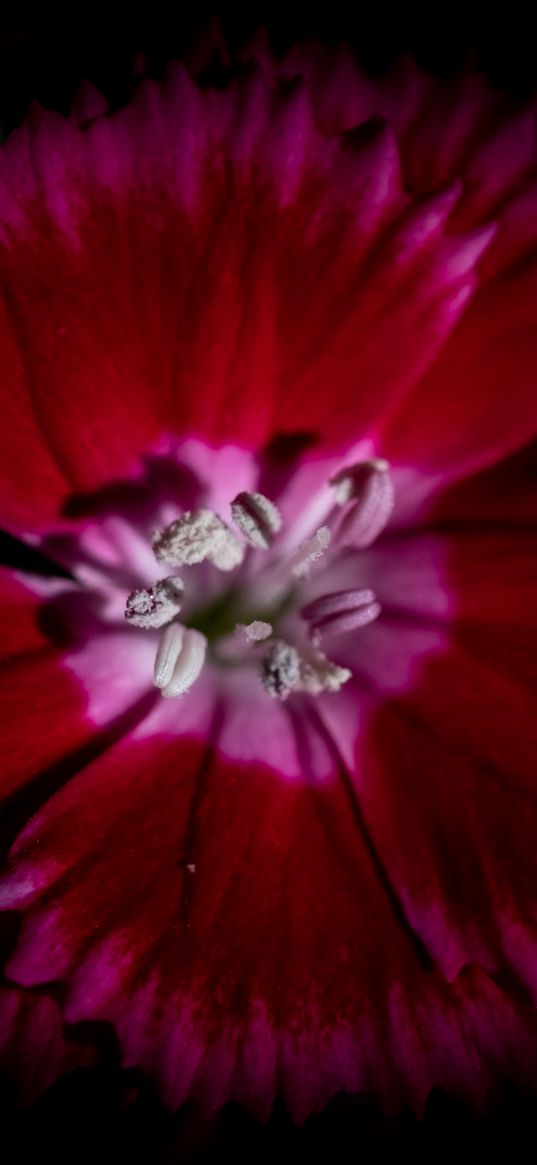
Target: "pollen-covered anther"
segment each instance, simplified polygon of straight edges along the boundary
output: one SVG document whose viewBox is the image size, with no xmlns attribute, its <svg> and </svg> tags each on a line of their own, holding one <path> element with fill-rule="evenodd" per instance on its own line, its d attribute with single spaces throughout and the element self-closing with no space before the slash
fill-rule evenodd
<svg viewBox="0 0 537 1165">
<path fill-rule="evenodd" d="M 251 644 L 265 640 L 272 635 L 273 629 L 270 623 L 260 620 L 255 620 L 248 624 L 237 623 L 235 630 L 236 636 L 244 643 Z"/>
<path fill-rule="evenodd" d="M 180 611 L 184 587 L 181 578 L 173 576 L 156 582 L 151 588 L 136 590 L 128 597 L 124 614 L 127 621 L 134 626 L 150 630 L 159 628 L 169 623 Z"/>
<path fill-rule="evenodd" d="M 339 691 L 342 685 L 350 679 L 352 673 L 346 668 L 332 662 L 320 651 L 301 652 L 291 645 L 282 640 L 277 640 L 264 658 L 262 666 L 262 681 L 266 691 L 272 698 L 284 700 L 293 692 L 301 692 L 316 696 L 322 693 Z"/>
<path fill-rule="evenodd" d="M 179 697 L 188 691 L 198 678 L 204 665 L 207 647 L 207 640 L 201 632 L 172 622 L 163 632 L 155 660 L 154 673 L 154 685 L 161 689 L 161 694 L 168 698 Z"/>
<path fill-rule="evenodd" d="M 302 545 L 292 556 L 288 564 L 291 572 L 295 577 L 300 578 L 305 577 L 309 572 L 312 566 L 318 559 L 322 557 L 330 543 L 331 539 L 331 534 L 330 530 L 326 525 L 318 529 L 315 534 Z"/>
<path fill-rule="evenodd" d="M 297 650 L 283 640 L 276 640 L 263 659 L 261 676 L 263 685 L 268 695 L 275 699 L 284 700 L 296 689 L 300 678 L 300 662 Z"/>
<path fill-rule="evenodd" d="M 256 548 L 267 549 L 282 526 L 281 514 L 275 504 L 262 494 L 257 492 L 240 492 L 231 504 L 232 517 L 235 524 L 249 543 Z"/>
<path fill-rule="evenodd" d="M 299 678 L 297 689 L 315 697 L 325 692 L 337 692 L 350 679 L 352 674 L 349 669 L 332 662 L 320 650 L 300 657 Z"/>
<path fill-rule="evenodd" d="M 194 565 L 208 559 L 220 570 L 229 571 L 240 565 L 244 556 L 244 548 L 234 533 L 215 512 L 205 509 L 200 509 L 193 511 L 187 511 L 163 530 L 158 530 L 153 534 L 152 545 L 157 560 L 182 565 Z"/>
<path fill-rule="evenodd" d="M 301 615 L 310 625 L 310 631 L 314 640 L 319 640 L 329 635 L 333 636 L 351 632 L 365 626 L 377 618 L 381 609 L 374 592 L 368 589 L 353 589 L 323 595 L 302 609 Z"/>
<path fill-rule="evenodd" d="M 380 534 L 389 520 L 394 505 L 394 489 L 389 464 L 385 459 L 373 458 L 344 469 L 329 481 L 334 487 L 338 504 L 346 507 L 336 531 L 336 537 L 339 545 L 349 545 L 359 548 L 364 548 L 372 544 Z"/>
</svg>

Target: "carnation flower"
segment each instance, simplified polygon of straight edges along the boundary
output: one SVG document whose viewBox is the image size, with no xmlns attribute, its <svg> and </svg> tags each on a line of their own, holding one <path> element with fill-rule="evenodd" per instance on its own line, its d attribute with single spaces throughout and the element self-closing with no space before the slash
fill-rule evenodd
<svg viewBox="0 0 537 1165">
<path fill-rule="evenodd" d="M 70 122 L 36 108 L 3 147 L 0 186 L 1 270 L 2 522 L 58 566 L 57 575 L 4 571 L 1 612 L 4 652 L 2 798 L 14 815 L 13 844 L 0 892 L 3 908 L 22 912 L 20 935 L 5 968 L 6 1063 L 46 1082 L 73 1062 L 62 1043 L 57 1000 L 66 1026 L 93 1019 L 113 1025 L 124 1065 L 140 1067 L 172 1108 L 192 1098 L 210 1112 L 234 1098 L 264 1119 L 279 1095 L 300 1121 L 340 1090 L 372 1093 L 390 1109 L 410 1102 L 419 1112 L 435 1084 L 478 1104 L 495 1080 L 535 1080 L 535 713 L 535 458 L 535 107 L 510 104 L 474 73 L 452 81 L 432 80 L 404 61 L 378 82 L 363 77 L 347 50 L 299 47 L 277 64 L 259 38 L 225 90 L 203 89 L 177 64 L 161 86 L 145 80 L 131 106 L 113 114 L 85 87 Z"/>
</svg>

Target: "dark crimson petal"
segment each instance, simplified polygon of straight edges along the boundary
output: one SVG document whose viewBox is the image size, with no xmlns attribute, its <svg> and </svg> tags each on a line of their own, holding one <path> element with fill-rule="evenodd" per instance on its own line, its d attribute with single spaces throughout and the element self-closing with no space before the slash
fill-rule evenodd
<svg viewBox="0 0 537 1165">
<path fill-rule="evenodd" d="M 429 512 L 427 520 L 433 526 L 446 526 L 456 534 L 460 530 L 501 525 L 506 533 L 511 529 L 518 535 L 518 527 L 527 526 L 529 531 L 537 529 L 537 442 L 533 443 L 486 471 L 459 482 L 443 491 L 435 500 L 435 504 Z"/>
<path fill-rule="evenodd" d="M 95 728 L 84 714 L 84 696 L 77 681 L 63 668 L 60 653 L 55 648 L 44 648 L 38 652 L 31 653 L 2 667 L 0 700 L 1 744 L 4 759 L 0 784 L 0 798 L 6 798 L 16 790 L 87 743 L 94 736 Z"/>
<path fill-rule="evenodd" d="M 116 725 L 119 734 L 126 718 L 125 729 L 132 726 L 128 716 L 131 707 L 134 718 L 143 712 L 143 699 L 150 693 L 152 649 L 143 639 L 125 642 L 125 633 L 93 635 L 88 642 L 70 646 L 70 650 L 54 644 L 45 632 L 42 616 L 45 599 L 63 594 L 65 604 L 69 597 L 80 593 L 72 583 L 57 580 L 29 578 L 27 585 L 0 570 L 0 629 L 3 650 L 0 662 L 0 711 L 2 762 L 0 782 L 0 800 L 5 800 L 28 783 L 31 787 L 49 789 L 50 782 L 65 780 L 83 763 L 86 751 L 105 747 L 108 732 Z M 104 733 L 101 745 L 97 727 Z"/>
<path fill-rule="evenodd" d="M 0 568 L 0 629 L 1 661 L 3 665 L 8 660 L 23 655 L 28 652 L 40 650 L 49 645 L 47 638 L 39 625 L 38 614 L 41 603 L 39 596 L 31 593 L 27 587 L 5 569 Z"/>
<path fill-rule="evenodd" d="M 336 135 L 374 117 L 383 117 L 392 126 L 401 149 L 406 185 L 411 189 L 425 194 L 460 176 L 464 181 L 467 193 L 461 210 L 465 223 L 482 221 L 497 210 L 535 167 L 535 101 L 522 104 L 490 86 L 483 71 L 473 70 L 447 78 L 425 74 L 411 57 L 401 55 L 391 68 L 379 77 L 365 76 L 348 44 L 329 45 L 316 42 L 293 45 L 281 60 L 276 60 L 262 32 L 253 37 L 242 56 L 257 60 L 274 85 L 278 79 L 303 76 L 307 81 L 316 115 L 326 132 Z"/>
<path fill-rule="evenodd" d="M 3 569 L 0 573 L 0 630 L 2 645 L 0 700 L 0 715 L 3 763 L 0 784 L 0 798 L 4 799 L 47 767 L 87 741 L 92 736 L 92 725 L 84 718 L 84 700 L 77 681 L 64 670 L 60 650 L 52 646 L 39 624 L 38 614 L 43 601 Z M 40 586 L 65 588 L 65 584 L 39 581 Z"/>
<path fill-rule="evenodd" d="M 445 974 L 452 978 L 465 963 L 476 961 L 508 983 L 522 985 L 534 998 L 537 994 L 537 960 L 530 920 L 535 909 L 535 849 L 532 839 L 537 823 L 534 759 L 537 742 L 533 700 L 526 673 L 519 673 L 515 662 L 510 675 L 506 658 L 495 659 L 494 645 L 482 657 L 462 630 L 449 652 L 428 663 L 418 684 L 401 699 L 385 699 L 356 757 L 356 772 L 368 824 L 417 931 Z M 510 638 L 511 622 L 497 623 L 497 638 Z M 530 639 L 535 637 L 535 620 L 528 621 Z"/>
<path fill-rule="evenodd" d="M 377 433 L 378 448 L 397 463 L 418 465 L 433 473 L 459 474 L 489 463 L 535 435 L 537 420 L 532 372 L 535 362 L 535 264 L 532 258 L 536 242 L 535 101 L 522 105 L 491 90 L 478 72 L 447 80 L 425 76 L 411 60 L 402 60 L 381 79 L 365 79 L 347 46 L 295 45 L 282 61 L 275 62 L 264 39 L 257 37 L 244 54 L 258 60 L 274 84 L 281 77 L 305 76 L 316 113 L 328 133 L 338 133 L 375 116 L 388 119 L 400 151 L 406 184 L 414 191 L 431 192 L 456 178 L 462 181 L 463 192 L 448 226 L 456 232 L 497 220 L 498 234 L 483 265 L 484 286 L 425 378 L 408 394 L 401 408 L 383 415 Z"/>
<path fill-rule="evenodd" d="M 15 530 L 29 530 L 58 509 L 68 489 L 68 483 L 62 469 L 54 459 L 32 410 L 32 406 L 28 391 L 25 369 L 26 358 L 20 347 L 11 325 L 6 306 L 0 297 L 0 376 L 3 423 L 0 429 L 0 452 L 2 492 L 0 519 L 3 525 L 12 525 Z"/>
<path fill-rule="evenodd" d="M 402 190 L 397 143 L 382 124 L 330 141 L 316 127 L 305 88 L 300 83 L 274 93 L 255 69 L 227 92 L 200 92 L 178 67 L 163 88 L 145 82 L 131 107 L 82 129 L 39 110 L 4 146 L 4 174 L 0 192 L 3 286 L 2 346 L 7 366 L 2 386 L 8 486 L 4 492 L 4 521 L 15 527 L 37 525 L 55 512 L 68 491 L 87 491 L 135 470 L 137 458 L 166 431 L 258 446 L 274 435 L 303 429 L 306 401 L 309 429 L 324 445 L 343 446 L 363 435 L 429 369 L 476 287 L 476 265 L 492 237 L 490 230 L 445 238 L 445 223 L 461 191 L 456 184 L 423 202 L 413 200 Z M 12 449 L 24 448 L 29 471 L 22 473 Z"/>
<path fill-rule="evenodd" d="M 71 1037 L 67 1042 L 64 1037 L 61 1013 L 58 1004 L 49 996 L 22 990 L 14 986 L 0 986 L 0 1070 L 15 1086 L 18 1100 L 28 1105 L 62 1074 L 76 1067 L 93 1065 L 96 1061 L 96 1055 L 89 1044 L 82 1045 Z"/>
<path fill-rule="evenodd" d="M 100 1017 L 115 1023 L 127 1065 L 140 1064 L 157 1080 L 166 1100 L 174 1106 L 190 1096 L 211 1109 L 234 1097 L 264 1116 L 279 1092 L 300 1120 L 339 1088 L 373 1091 L 394 1107 L 408 1101 L 420 1107 L 435 1082 L 479 1103 L 497 1075 L 528 1079 L 536 1069 L 532 1010 L 510 999 L 480 970 L 468 967 L 450 986 L 428 964 L 373 854 L 348 786 L 337 775 L 308 781 L 287 779 L 260 765 L 229 763 L 195 742 L 148 740 L 121 744 L 78 775 L 30 824 L 15 845 L 11 871 L 2 888 L 3 902 L 29 911 L 10 973 L 26 985 L 57 978 L 66 982 L 66 1018 Z M 306 731 L 301 749 L 320 747 Z"/>
<path fill-rule="evenodd" d="M 530 257 L 526 262 L 499 274 L 483 287 L 443 350 L 440 358 L 400 407 L 390 416 L 383 417 L 379 430 L 379 448 L 397 463 L 414 465 L 426 472 L 458 476 L 486 467 L 535 437 L 537 430 L 537 409 L 533 369 L 537 355 L 537 335 L 534 306 L 537 292 L 537 266 Z"/>
</svg>

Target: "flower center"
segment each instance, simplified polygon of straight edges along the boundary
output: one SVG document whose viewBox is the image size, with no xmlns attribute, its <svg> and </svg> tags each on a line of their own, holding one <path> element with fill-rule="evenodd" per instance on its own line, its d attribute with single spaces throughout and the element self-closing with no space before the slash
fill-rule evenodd
<svg viewBox="0 0 537 1165">
<path fill-rule="evenodd" d="M 207 661 L 220 668 L 254 666 L 267 695 L 280 701 L 299 691 L 312 695 L 338 691 L 352 672 L 326 656 L 325 640 L 351 634 L 378 617 L 381 608 L 372 590 L 358 588 L 322 593 L 308 601 L 308 587 L 317 575 L 321 580 L 327 564 L 347 550 L 368 547 L 386 526 L 393 504 L 393 485 L 387 462 L 374 458 L 342 470 L 330 483 L 334 488 L 334 504 L 325 522 L 307 540 L 285 551 L 277 548 L 283 520 L 276 504 L 260 492 L 241 492 L 230 502 L 231 526 L 215 511 L 202 508 L 185 511 L 152 536 L 152 547 L 157 562 L 181 570 L 181 575 L 169 573 L 149 588 L 133 591 L 126 600 L 125 619 L 137 628 L 162 631 L 154 665 L 154 682 L 165 698 L 180 697 L 192 687 Z M 209 566 L 219 576 L 232 576 L 232 582 L 213 590 L 197 572 Z M 190 609 L 187 619 L 180 619 L 186 597 Z"/>
</svg>

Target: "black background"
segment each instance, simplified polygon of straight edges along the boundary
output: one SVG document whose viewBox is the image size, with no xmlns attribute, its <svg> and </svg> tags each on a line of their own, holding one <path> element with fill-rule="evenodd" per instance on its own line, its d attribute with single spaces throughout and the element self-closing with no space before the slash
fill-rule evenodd
<svg viewBox="0 0 537 1165">
<path fill-rule="evenodd" d="M 276 1105 L 268 1126 L 260 1126 L 236 1105 L 230 1105 L 207 1129 L 191 1106 L 172 1117 L 137 1073 L 122 1073 L 114 1040 L 103 1024 L 102 1047 L 106 1066 L 94 1071 L 80 1070 L 57 1082 L 34 1106 L 18 1111 L 7 1080 L 0 1094 L 0 1162 L 52 1161 L 65 1162 L 146 1162 L 151 1163 L 232 1161 L 234 1165 L 275 1162 L 375 1163 L 411 1161 L 415 1163 L 535 1159 L 536 1102 L 504 1086 L 490 1096 L 487 1114 L 479 1118 L 441 1091 L 432 1094 L 421 1122 L 408 1112 L 387 1117 L 368 1098 L 337 1096 L 323 1114 L 312 1117 L 302 1129 L 295 1129 L 283 1106 Z M 537 50 L 529 13 L 510 3 L 497 10 L 436 3 L 427 8 L 400 3 L 396 7 L 349 5 L 344 13 L 330 3 L 325 14 L 306 16 L 255 3 L 245 12 L 231 6 L 175 5 L 173 17 L 152 5 L 135 16 L 127 11 L 113 22 L 86 6 L 74 6 L 62 18 L 48 7 L 37 24 L 23 4 L 9 28 L 0 29 L 0 130 L 4 135 L 21 121 L 31 100 L 67 113 L 80 79 L 89 78 L 116 107 L 129 98 L 133 85 L 133 60 L 143 52 L 152 75 L 158 77 L 168 59 L 184 55 L 210 14 L 216 10 L 230 44 L 236 47 L 261 23 L 267 26 L 277 53 L 294 40 L 312 35 L 327 39 L 349 38 L 366 70 L 380 72 L 406 48 L 432 73 L 451 74 L 469 61 L 485 69 L 493 84 L 523 98 L 537 83 Z M 8 539 L 0 543 L 0 554 L 24 567 L 25 557 Z M 206 79 L 219 84 L 220 72 L 216 65 Z"/>
</svg>

